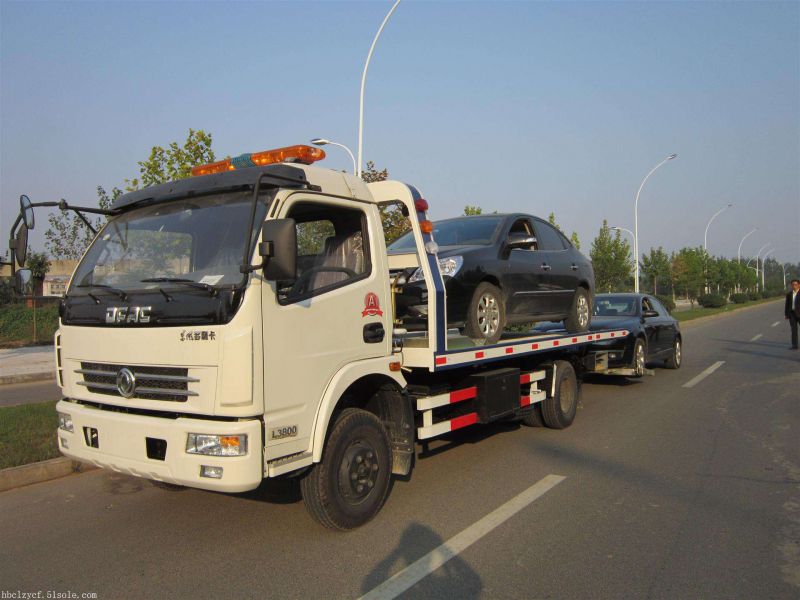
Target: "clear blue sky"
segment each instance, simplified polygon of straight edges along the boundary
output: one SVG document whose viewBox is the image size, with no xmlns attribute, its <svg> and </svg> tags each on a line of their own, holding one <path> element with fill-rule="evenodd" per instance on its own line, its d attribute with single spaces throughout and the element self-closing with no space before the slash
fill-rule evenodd
<svg viewBox="0 0 800 600">
<path fill-rule="evenodd" d="M 395 12 L 378 44 L 367 80 L 365 158 L 424 191 L 435 219 L 460 214 L 466 203 L 497 211 L 526 211 L 546 217 L 552 210 L 564 229 L 578 231 L 585 253 L 603 221 L 633 229 L 633 201 L 638 184 L 651 167 L 673 151 L 680 156 L 657 171 L 643 191 L 640 209 L 640 247 L 701 245 L 707 219 L 726 202 L 735 204 L 715 221 L 709 233 L 709 251 L 734 258 L 740 238 L 756 225 L 761 229 L 744 243 L 746 254 L 771 241 L 779 261 L 800 261 L 800 4 L 796 2 L 404 2 Z M 358 88 L 366 52 L 390 2 L 0 2 L 0 8 L 0 238 L 5 240 L 22 192 L 36 201 L 57 200 L 94 204 L 96 185 L 111 188 L 138 174 L 137 161 L 147 158 L 150 147 L 184 139 L 189 128 L 211 131 L 218 157 L 300 143 L 321 135 L 357 148 Z M 329 148 L 327 166 L 350 170 L 350 158 L 338 148 Z M 32 245 L 42 250 L 46 218 L 40 214 Z"/>
</svg>

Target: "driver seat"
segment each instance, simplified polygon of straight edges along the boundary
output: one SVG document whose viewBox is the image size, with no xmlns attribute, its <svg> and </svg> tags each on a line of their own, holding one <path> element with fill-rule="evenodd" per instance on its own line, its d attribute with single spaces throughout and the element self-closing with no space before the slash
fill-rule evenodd
<svg viewBox="0 0 800 600">
<path fill-rule="evenodd" d="M 325 240 L 323 252 L 315 258 L 313 268 L 344 268 L 360 275 L 364 269 L 363 242 L 361 230 L 345 235 L 337 235 L 329 237 Z M 308 289 L 313 290 L 332 285 L 353 278 L 352 274 L 339 271 L 318 271 L 312 275 Z"/>
</svg>

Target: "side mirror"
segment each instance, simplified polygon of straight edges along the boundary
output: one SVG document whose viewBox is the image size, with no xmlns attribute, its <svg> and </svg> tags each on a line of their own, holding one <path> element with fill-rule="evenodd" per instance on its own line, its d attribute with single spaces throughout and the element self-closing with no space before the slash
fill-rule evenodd
<svg viewBox="0 0 800 600">
<path fill-rule="evenodd" d="M 262 227 L 262 242 L 258 245 L 259 254 L 263 259 L 263 274 L 266 281 L 287 280 L 296 279 L 297 245 L 295 219 L 276 219 L 266 221 Z"/>
<path fill-rule="evenodd" d="M 14 290 L 19 295 L 26 295 L 29 289 L 32 279 L 32 275 L 30 269 L 20 269 L 15 272 L 14 283 Z"/>
<path fill-rule="evenodd" d="M 14 241 L 14 253 L 16 260 L 20 267 L 24 267 L 27 255 L 28 235 L 28 227 L 23 223 L 17 231 Z"/>
<path fill-rule="evenodd" d="M 643 318 L 659 317 L 659 314 L 657 311 L 653 310 L 644 310 L 643 313 Z"/>
<path fill-rule="evenodd" d="M 509 234 L 507 241 L 507 248 L 511 250 L 516 249 L 534 249 L 537 244 L 537 239 L 529 234 L 517 232 L 514 232 Z"/>
<path fill-rule="evenodd" d="M 20 210 L 25 226 L 30 230 L 34 230 L 34 212 L 29 197 L 26 195 L 20 195 Z"/>
</svg>

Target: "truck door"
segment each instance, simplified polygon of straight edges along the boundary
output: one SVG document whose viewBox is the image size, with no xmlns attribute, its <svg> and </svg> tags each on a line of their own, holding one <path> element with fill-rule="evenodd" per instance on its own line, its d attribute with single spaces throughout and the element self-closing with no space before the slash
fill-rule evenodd
<svg viewBox="0 0 800 600">
<path fill-rule="evenodd" d="M 384 356 L 391 352 L 389 320 L 388 276 L 383 267 L 383 233 L 370 229 L 370 211 L 377 211 L 376 206 L 354 201 L 295 193 L 288 197 L 279 208 L 277 217 L 296 219 L 298 255 L 298 276 L 295 280 L 274 282 L 263 286 L 263 313 L 265 436 L 268 459 L 276 454 L 274 446 L 295 441 L 298 447 L 310 436 L 320 399 L 334 374 L 347 364 L 363 359 Z"/>
</svg>

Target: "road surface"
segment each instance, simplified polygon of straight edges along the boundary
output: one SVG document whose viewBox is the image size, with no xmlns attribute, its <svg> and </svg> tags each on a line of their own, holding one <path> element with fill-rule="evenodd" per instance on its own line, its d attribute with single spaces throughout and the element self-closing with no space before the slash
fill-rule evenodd
<svg viewBox="0 0 800 600">
<path fill-rule="evenodd" d="M 800 598 L 800 360 L 800 353 L 788 350 L 788 334 L 777 302 L 684 328 L 684 365 L 677 371 L 658 369 L 656 376 L 637 381 L 605 381 L 584 385 L 582 404 L 573 427 L 565 430 L 534 429 L 508 424 L 476 428 L 432 445 L 418 461 L 410 481 L 397 481 L 383 511 L 370 524 L 350 533 L 332 533 L 310 521 L 292 481 L 271 483 L 250 494 L 232 496 L 192 490 L 168 491 L 131 477 L 95 471 L 0 494 L 0 589 L 28 591 L 48 590 L 96 593 L 98 598 L 356 598 L 361 597 L 454 598 Z M 398 573 L 395 587 L 384 583 Z"/>
</svg>

